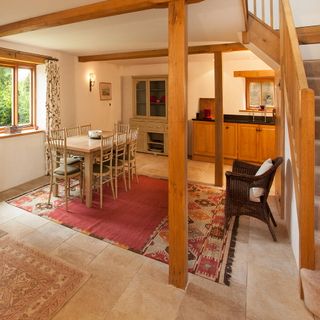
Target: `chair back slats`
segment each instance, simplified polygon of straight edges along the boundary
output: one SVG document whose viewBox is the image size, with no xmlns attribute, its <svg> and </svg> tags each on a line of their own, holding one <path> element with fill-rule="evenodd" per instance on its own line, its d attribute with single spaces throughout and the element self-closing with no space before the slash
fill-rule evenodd
<svg viewBox="0 0 320 320">
<path fill-rule="evenodd" d="M 130 126 L 129 124 L 119 123 L 115 123 L 114 126 L 114 132 L 117 133 L 124 133 L 128 134 L 130 130 Z"/>
<path fill-rule="evenodd" d="M 91 130 L 91 124 L 87 124 L 85 125 L 81 125 L 79 128 L 79 132 L 80 130 L 79 134 L 82 135 L 88 135 L 88 131 Z"/>
<path fill-rule="evenodd" d="M 55 168 L 67 163 L 66 141 L 66 129 L 58 129 L 56 130 L 51 130 L 50 133 L 47 138 L 51 163 L 51 170 L 54 170 Z"/>
<path fill-rule="evenodd" d="M 69 137 L 74 136 L 78 136 L 79 134 L 79 126 L 75 127 L 72 127 L 66 128 L 66 136 Z"/>
<path fill-rule="evenodd" d="M 102 163 L 101 170 L 100 170 L 102 174 L 102 166 L 109 166 L 112 164 L 113 152 L 114 136 L 110 136 L 108 137 L 102 137 L 101 140 L 100 157 L 99 161 Z"/>
</svg>

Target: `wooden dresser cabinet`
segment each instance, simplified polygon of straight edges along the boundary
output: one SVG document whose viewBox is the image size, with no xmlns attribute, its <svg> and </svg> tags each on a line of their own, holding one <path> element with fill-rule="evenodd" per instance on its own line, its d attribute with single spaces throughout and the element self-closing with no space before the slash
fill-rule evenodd
<svg viewBox="0 0 320 320">
<path fill-rule="evenodd" d="M 231 163 L 233 159 L 238 159 L 251 162 L 262 163 L 266 158 L 275 158 L 275 126 L 273 125 L 250 124 L 225 122 L 224 125 L 224 157 L 227 163 Z M 192 159 L 200 161 L 214 162 L 215 156 L 215 122 L 211 121 L 193 121 L 192 132 Z"/>
</svg>

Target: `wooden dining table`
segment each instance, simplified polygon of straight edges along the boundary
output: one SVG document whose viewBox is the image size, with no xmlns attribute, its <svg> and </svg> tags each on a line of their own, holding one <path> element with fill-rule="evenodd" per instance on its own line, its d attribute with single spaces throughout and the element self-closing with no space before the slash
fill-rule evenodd
<svg viewBox="0 0 320 320">
<path fill-rule="evenodd" d="M 69 153 L 73 155 L 79 155 L 84 157 L 84 170 L 85 192 L 85 201 L 88 208 L 92 207 L 92 190 L 93 174 L 92 172 L 94 157 L 100 153 L 101 139 L 92 139 L 85 135 L 80 136 L 76 136 L 68 137 L 66 143 L 66 148 Z M 110 131 L 103 131 L 101 136 L 105 137 L 112 136 L 114 132 Z"/>
</svg>

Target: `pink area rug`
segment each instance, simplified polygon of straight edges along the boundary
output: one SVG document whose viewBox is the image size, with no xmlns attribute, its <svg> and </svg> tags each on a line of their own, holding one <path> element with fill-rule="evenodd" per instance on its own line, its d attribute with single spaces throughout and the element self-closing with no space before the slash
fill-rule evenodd
<svg viewBox="0 0 320 320">
<path fill-rule="evenodd" d="M 51 319 L 54 314 L 73 296 L 89 277 L 88 273 L 78 270 L 55 258 L 47 256 L 12 239 L 8 236 L 4 236 L 0 240 L 0 320 L 38 320 Z"/>
<path fill-rule="evenodd" d="M 65 212 L 63 198 L 53 198 L 54 209 L 37 209 L 36 204 L 46 202 L 48 195 L 48 185 L 9 201 L 8 203 L 38 215 L 55 221 L 63 225 L 73 229 L 163 262 L 167 264 L 169 260 L 168 247 L 168 221 L 167 216 L 168 200 L 168 193 L 167 180 L 140 176 L 140 183 L 133 183 L 132 189 L 126 193 L 120 185 L 119 196 L 117 200 L 113 200 L 110 189 L 106 187 L 104 191 L 104 209 L 99 209 L 99 193 L 93 195 L 93 208 L 88 208 L 76 197 L 69 202 L 69 212 Z M 189 217 L 188 222 L 189 230 L 188 251 L 189 271 L 214 281 L 228 283 L 228 274 L 224 272 L 226 267 L 231 261 L 227 259 L 232 236 L 232 228 L 225 234 L 224 229 L 224 191 L 210 186 L 195 184 L 188 184 L 188 209 Z M 73 196 L 77 196 L 78 190 L 73 190 Z"/>
</svg>

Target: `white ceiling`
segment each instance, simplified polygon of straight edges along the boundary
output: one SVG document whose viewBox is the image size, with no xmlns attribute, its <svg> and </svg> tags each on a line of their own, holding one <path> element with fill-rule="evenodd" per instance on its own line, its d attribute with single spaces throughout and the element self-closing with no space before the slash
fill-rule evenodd
<svg viewBox="0 0 320 320">
<path fill-rule="evenodd" d="M 86 55 L 151 49 L 166 48 L 168 39 L 167 16 L 167 9 L 154 9 L 111 17 L 96 19 L 53 28 L 39 30 L 0 38 L 2 40 L 44 48 L 62 51 L 77 55 Z M 189 5 L 188 18 L 188 35 L 189 45 L 196 45 L 220 42 L 238 42 L 238 33 L 244 30 L 242 7 L 242 0 L 206 0 L 196 4 Z M 1 5 L 0 21 L 1 25 L 16 21 L 96 2 L 99 0 L 30 0 L 26 1 L 16 0 L 9 0 Z"/>
</svg>

